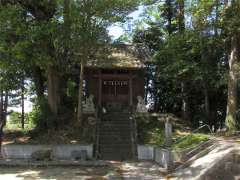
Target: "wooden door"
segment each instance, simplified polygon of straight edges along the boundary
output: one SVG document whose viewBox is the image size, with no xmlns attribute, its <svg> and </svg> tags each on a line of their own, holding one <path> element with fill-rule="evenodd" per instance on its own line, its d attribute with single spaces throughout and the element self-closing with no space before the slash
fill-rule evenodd
<svg viewBox="0 0 240 180">
<path fill-rule="evenodd" d="M 121 110 L 124 108 L 128 107 L 129 103 L 129 81 L 127 80 L 120 80 L 112 79 L 110 80 L 103 80 L 102 83 L 102 96 L 103 106 L 109 110 Z"/>
</svg>

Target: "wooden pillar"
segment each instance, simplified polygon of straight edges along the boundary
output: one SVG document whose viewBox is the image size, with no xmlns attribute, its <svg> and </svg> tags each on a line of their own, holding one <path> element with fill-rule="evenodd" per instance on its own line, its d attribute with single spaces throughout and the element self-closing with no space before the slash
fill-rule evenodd
<svg viewBox="0 0 240 180">
<path fill-rule="evenodd" d="M 131 108 L 133 105 L 133 90 L 132 79 L 132 75 L 129 80 L 129 104 Z"/>
</svg>

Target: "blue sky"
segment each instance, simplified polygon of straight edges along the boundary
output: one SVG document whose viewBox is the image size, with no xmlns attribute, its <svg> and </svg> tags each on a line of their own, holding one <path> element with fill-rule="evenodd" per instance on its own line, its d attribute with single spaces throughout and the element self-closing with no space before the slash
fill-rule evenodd
<svg viewBox="0 0 240 180">
<path fill-rule="evenodd" d="M 117 23 L 113 25 L 108 28 L 109 32 L 109 34 L 112 38 L 113 40 L 117 39 L 122 35 L 125 33 L 124 24 L 122 25 L 118 23 Z M 140 16 L 144 9 L 143 5 L 142 7 L 141 5 L 138 9 L 138 10 L 135 11 L 130 14 L 129 15 L 130 19 L 131 17 L 130 22 L 130 24 L 135 23 L 133 22 L 141 18 Z"/>
</svg>

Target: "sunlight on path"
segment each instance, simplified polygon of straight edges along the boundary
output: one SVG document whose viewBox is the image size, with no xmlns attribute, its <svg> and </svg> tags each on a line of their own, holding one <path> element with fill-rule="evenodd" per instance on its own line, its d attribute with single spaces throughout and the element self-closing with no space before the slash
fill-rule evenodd
<svg viewBox="0 0 240 180">
<path fill-rule="evenodd" d="M 123 179 L 132 180 L 159 180 L 164 179 L 162 174 L 163 170 L 164 169 L 160 168 L 157 164 L 151 162 L 145 161 L 143 162 L 124 162 L 120 164 L 119 168 L 119 172 L 121 175 Z"/>
<path fill-rule="evenodd" d="M 76 167 L 50 167 L 38 168 L 26 169 L 23 167 L 10 167 L 6 168 L 1 167 L 0 172 L 0 180 L 21 180 L 25 179 L 32 180 L 39 179 L 44 180 L 48 179 L 49 180 L 62 180 L 83 179 L 105 179 L 104 176 L 108 173 L 109 169 L 106 167 Z"/>
<path fill-rule="evenodd" d="M 38 179 L 45 180 L 47 179 L 52 180 L 76 180 L 74 179 L 87 180 L 120 180 L 124 179 L 131 180 L 158 180 L 162 179 L 161 170 L 158 165 L 151 162 L 112 162 L 109 167 L 83 167 L 79 166 L 55 167 L 50 166 L 48 167 L 35 168 L 17 167 L 0 167 L 0 180 L 40 180 Z"/>
</svg>

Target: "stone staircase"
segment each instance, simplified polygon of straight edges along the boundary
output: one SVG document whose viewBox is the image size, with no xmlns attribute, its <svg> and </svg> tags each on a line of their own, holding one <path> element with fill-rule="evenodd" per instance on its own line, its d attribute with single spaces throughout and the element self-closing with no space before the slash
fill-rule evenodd
<svg viewBox="0 0 240 180">
<path fill-rule="evenodd" d="M 130 114 L 127 112 L 109 112 L 109 113 L 102 115 L 101 121 L 99 129 L 99 151 L 100 159 L 107 160 L 129 160 L 133 159 L 134 155 L 133 151 L 133 147 L 131 131 L 131 127 Z"/>
</svg>

